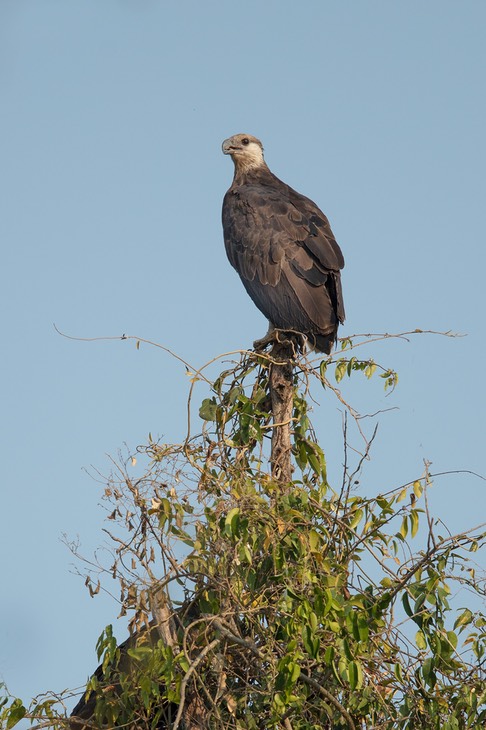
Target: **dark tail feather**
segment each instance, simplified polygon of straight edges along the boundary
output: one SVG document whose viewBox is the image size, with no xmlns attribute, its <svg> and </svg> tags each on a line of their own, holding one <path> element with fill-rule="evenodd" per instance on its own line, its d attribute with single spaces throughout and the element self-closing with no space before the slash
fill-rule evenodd
<svg viewBox="0 0 486 730">
<path fill-rule="evenodd" d="M 336 339 L 337 331 L 333 332 L 333 333 L 326 335 L 307 333 L 309 344 L 315 351 L 324 353 L 329 355 L 332 349 Z"/>
</svg>

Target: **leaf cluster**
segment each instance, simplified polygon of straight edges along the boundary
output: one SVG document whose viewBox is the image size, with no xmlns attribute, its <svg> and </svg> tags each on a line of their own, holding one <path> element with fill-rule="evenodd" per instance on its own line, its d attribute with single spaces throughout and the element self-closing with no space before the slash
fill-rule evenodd
<svg viewBox="0 0 486 730">
<path fill-rule="evenodd" d="M 425 500 L 433 482 L 428 468 L 416 479 L 385 494 L 363 495 L 353 489 L 355 471 L 346 464 L 339 489 L 328 483 L 325 453 L 310 422 L 310 388 L 313 381 L 328 388 L 331 359 L 316 369 L 302 360 L 295 370 L 292 425 L 294 479 L 286 486 L 273 481 L 267 465 L 271 429 L 268 395 L 268 357 L 247 354 L 213 380 L 211 393 L 202 402 L 199 413 L 204 422 L 203 432 L 177 446 L 150 441 L 137 456 L 148 464 L 137 479 L 130 475 L 131 460 L 117 466 L 105 488 L 111 547 L 109 564 L 94 566 L 120 585 L 120 614 L 130 613 L 131 639 L 119 645 L 108 626 L 97 644 L 100 667 L 90 679 L 76 711 L 78 719 L 62 720 L 73 728 L 90 727 L 185 728 L 197 725 L 215 729 L 290 728 L 295 730 L 424 729 L 466 730 L 486 724 L 485 646 L 486 622 L 481 613 L 450 599 L 461 587 L 482 598 L 485 590 L 470 559 L 484 544 L 485 532 L 440 535 Z M 396 373 L 373 362 L 340 358 L 334 364 L 335 381 L 362 371 L 368 379 L 380 371 L 387 387 L 396 385 Z M 28 711 L 15 700 L 2 708 L 6 727 L 12 727 Z"/>
</svg>

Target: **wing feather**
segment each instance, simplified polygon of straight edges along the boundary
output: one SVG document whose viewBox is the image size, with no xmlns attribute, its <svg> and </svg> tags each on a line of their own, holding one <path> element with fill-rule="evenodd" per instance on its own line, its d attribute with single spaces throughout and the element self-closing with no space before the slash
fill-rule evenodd
<svg viewBox="0 0 486 730">
<path fill-rule="evenodd" d="M 344 321 L 344 310 L 339 270 L 345 265 L 342 253 L 335 239 L 327 218 L 311 200 L 293 190 L 267 170 L 263 178 L 232 186 L 225 196 L 223 207 L 223 223 L 225 246 L 230 262 L 240 275 L 248 292 L 257 306 L 277 328 L 292 329 L 316 336 L 336 332 L 338 323 Z"/>
</svg>

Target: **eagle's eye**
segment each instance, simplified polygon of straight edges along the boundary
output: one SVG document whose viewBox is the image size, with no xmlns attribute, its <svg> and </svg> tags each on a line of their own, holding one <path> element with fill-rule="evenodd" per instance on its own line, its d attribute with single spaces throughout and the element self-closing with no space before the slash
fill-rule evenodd
<svg viewBox="0 0 486 730">
<path fill-rule="evenodd" d="M 242 139 L 242 144 L 246 146 L 247 145 L 251 142 L 250 141 L 249 139 L 245 137 L 245 138 Z"/>
</svg>

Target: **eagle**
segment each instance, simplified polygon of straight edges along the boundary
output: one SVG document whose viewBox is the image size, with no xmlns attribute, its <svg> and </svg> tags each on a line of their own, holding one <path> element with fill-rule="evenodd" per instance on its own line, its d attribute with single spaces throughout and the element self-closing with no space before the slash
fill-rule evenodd
<svg viewBox="0 0 486 730">
<path fill-rule="evenodd" d="M 271 342 L 273 330 L 280 330 L 305 336 L 312 350 L 329 354 L 336 339 L 338 326 L 345 318 L 340 271 L 344 266 L 344 258 L 332 232 L 328 219 L 313 201 L 291 188 L 272 173 L 264 160 L 262 142 L 254 136 L 241 133 L 226 139 L 222 145 L 223 153 L 231 156 L 234 163 L 234 179 L 224 198 L 222 216 L 225 247 L 229 261 L 236 270 L 253 302 L 270 322 L 269 335 L 255 343 L 255 347 Z"/>
</svg>

